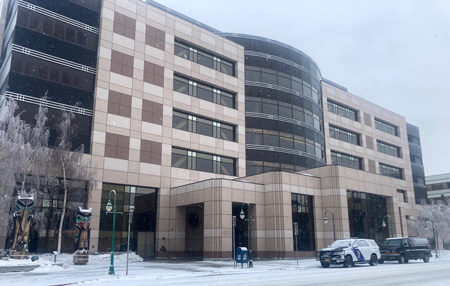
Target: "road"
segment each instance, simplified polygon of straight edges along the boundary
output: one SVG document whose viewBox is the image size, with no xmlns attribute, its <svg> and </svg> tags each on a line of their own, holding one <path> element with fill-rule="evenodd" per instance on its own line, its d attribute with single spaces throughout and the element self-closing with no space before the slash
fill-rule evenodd
<svg viewBox="0 0 450 286">
<path fill-rule="evenodd" d="M 245 273 L 221 275 L 212 274 L 208 275 L 193 277 L 188 282 L 189 285 L 281 285 L 307 285 L 311 286 L 320 285 L 394 285 L 396 286 L 405 285 L 411 286 L 418 285 L 450 285 L 450 265 L 449 261 L 442 261 L 436 260 L 429 263 L 417 262 L 411 262 L 407 264 L 387 263 L 373 267 L 366 265 L 358 265 L 352 268 L 334 267 L 326 269 L 316 266 L 301 269 L 272 269 L 261 271 L 255 269 L 250 273 Z M 158 281 L 157 285 L 186 285 L 186 280 L 182 279 L 172 278 L 165 281 Z M 141 284 L 127 284 L 130 285 L 143 285 Z M 243 283 L 236 283 L 239 281 Z M 257 268 L 257 262 L 255 266 Z"/>
<path fill-rule="evenodd" d="M 45 286 L 54 285 L 98 285 L 119 286 L 162 285 L 199 285 L 284 285 L 359 285 L 406 285 L 410 286 L 419 285 L 433 285 L 437 286 L 450 285 L 450 251 L 447 257 L 431 259 L 428 264 L 421 261 L 411 261 L 407 264 L 399 264 L 395 262 L 388 262 L 372 267 L 368 265 L 357 265 L 351 268 L 344 268 L 340 266 L 333 266 L 327 269 L 320 267 L 320 263 L 312 259 L 301 259 L 297 267 L 295 260 L 254 260 L 254 268 L 234 268 L 232 261 L 163 261 L 129 262 L 129 276 L 125 275 L 126 262 L 121 261 L 115 262 L 115 269 L 116 275 L 107 275 L 109 266 L 106 258 L 100 261 L 91 260 L 86 266 L 76 266 L 70 263 L 71 256 L 59 260 L 67 263 L 65 268 L 45 265 L 30 272 L 24 273 L 10 273 L 0 274 L 0 285 L 21 285 Z"/>
</svg>

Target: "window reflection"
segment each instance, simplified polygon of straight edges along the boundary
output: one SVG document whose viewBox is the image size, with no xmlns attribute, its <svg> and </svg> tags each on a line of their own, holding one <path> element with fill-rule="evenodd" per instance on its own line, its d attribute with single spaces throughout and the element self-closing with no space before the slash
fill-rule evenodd
<svg viewBox="0 0 450 286">
<path fill-rule="evenodd" d="M 235 76 L 235 64 L 228 60 L 224 59 L 206 51 L 197 48 L 188 43 L 183 41 L 179 39 L 175 39 L 175 55 L 202 65 L 216 70 L 231 76 Z"/>
<path fill-rule="evenodd" d="M 215 87 L 192 80 L 188 78 L 177 75 L 174 75 L 173 86 L 174 91 L 182 93 L 205 100 L 221 105 L 232 108 L 235 108 L 235 94 L 219 89 Z"/>
<path fill-rule="evenodd" d="M 179 111 L 173 110 L 173 120 L 172 127 L 178 129 L 200 134 L 221 139 L 231 141 L 236 141 L 235 130 L 235 126 L 220 122 L 217 122 L 206 118 L 200 117 Z"/>
<path fill-rule="evenodd" d="M 182 168 L 187 169 L 220 174 L 234 176 L 236 175 L 236 166 L 235 159 L 231 158 L 214 155 L 200 152 L 193 151 L 172 147 L 172 167 Z"/>
</svg>

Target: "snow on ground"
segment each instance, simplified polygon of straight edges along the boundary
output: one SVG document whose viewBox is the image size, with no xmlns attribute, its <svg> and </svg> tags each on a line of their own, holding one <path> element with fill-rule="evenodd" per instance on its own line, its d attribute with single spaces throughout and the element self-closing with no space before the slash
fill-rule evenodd
<svg viewBox="0 0 450 286">
<path fill-rule="evenodd" d="M 40 266 L 32 271 L 36 272 L 59 271 L 68 270 L 72 264 L 73 267 L 73 254 L 61 254 L 56 256 L 56 265 L 54 264 L 55 256 L 52 254 L 43 254 L 37 255 L 39 259 L 35 261 L 31 261 L 31 257 L 35 255 L 29 255 L 29 259 L 16 259 L 0 260 L 0 267 L 5 266 L 25 266 L 34 265 L 38 264 Z M 111 258 L 110 254 L 102 254 L 98 255 L 89 255 L 89 265 L 93 264 L 105 262 L 109 263 Z M 143 258 L 133 252 L 129 254 L 129 262 L 143 261 Z M 127 256 L 126 254 L 119 254 L 114 256 L 114 262 L 126 262 Z"/>
<path fill-rule="evenodd" d="M 35 286 L 54 285 L 92 285 L 96 286 L 105 285 L 208 285 L 230 285 L 237 284 L 260 285 L 345 285 L 401 285 L 415 285 L 424 280 L 430 282 L 422 285 L 449 285 L 450 277 L 448 273 L 450 258 L 450 251 L 440 251 L 440 258 L 435 258 L 433 250 L 433 258 L 426 264 L 421 261 L 412 261 L 407 264 L 399 264 L 391 261 L 373 268 L 367 265 L 358 265 L 352 268 L 344 268 L 340 266 L 333 266 L 327 269 L 321 268 L 319 262 L 314 259 L 300 259 L 297 267 L 296 260 L 254 260 L 254 268 L 241 267 L 240 265 L 235 269 L 231 260 L 206 260 L 202 261 L 158 260 L 145 261 L 133 252 L 129 254 L 129 275 L 126 275 L 126 254 L 116 254 L 114 258 L 115 275 L 108 275 L 111 254 L 90 255 L 88 265 L 73 265 L 71 254 L 58 255 L 56 261 L 61 266 L 53 265 L 54 255 L 50 254 L 39 255 L 39 260 L 32 262 L 28 260 L 22 261 L 16 260 L 0 261 L 0 266 L 39 264 L 39 267 L 29 272 L 0 274 L 0 285 L 31 285 Z M 441 277 L 439 275 L 448 275 L 449 280 Z M 399 278 L 410 280 L 399 283 Z M 344 281 L 350 277 L 357 280 Z M 367 279 L 372 282 L 367 284 Z"/>
</svg>

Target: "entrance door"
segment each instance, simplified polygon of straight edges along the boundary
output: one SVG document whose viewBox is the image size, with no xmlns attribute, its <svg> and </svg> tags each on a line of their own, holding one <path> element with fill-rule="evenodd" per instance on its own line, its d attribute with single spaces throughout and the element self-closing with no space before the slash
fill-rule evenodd
<svg viewBox="0 0 450 286">
<path fill-rule="evenodd" d="M 234 243 L 235 250 L 239 247 L 247 247 L 248 249 L 248 221 L 244 220 L 240 218 L 240 213 L 242 204 L 238 204 L 234 205 L 233 203 L 232 212 L 232 216 L 236 216 L 235 240 Z M 246 215 L 246 219 L 248 217 L 247 214 L 247 207 L 244 207 L 244 211 Z"/>
<path fill-rule="evenodd" d="M 203 205 L 202 203 L 201 205 L 186 207 L 186 213 L 185 236 L 185 254 L 186 258 L 193 259 L 198 259 L 202 261 L 203 257 L 204 218 Z"/>
</svg>

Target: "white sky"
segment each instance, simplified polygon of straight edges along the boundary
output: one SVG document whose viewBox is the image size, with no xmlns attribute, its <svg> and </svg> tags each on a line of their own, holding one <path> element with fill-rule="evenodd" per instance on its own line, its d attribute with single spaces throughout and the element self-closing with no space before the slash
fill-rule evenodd
<svg viewBox="0 0 450 286">
<path fill-rule="evenodd" d="M 348 88 L 348 91 L 405 117 L 408 122 L 419 127 L 426 175 L 450 173 L 450 1 L 442 0 L 384 0 L 372 1 L 350 0 L 280 0 L 276 1 L 258 0 L 223 0 L 219 1 L 203 0 L 156 0 L 161 4 L 221 31 L 247 34 L 265 37 L 283 42 L 301 50 L 311 57 L 318 64 L 323 77 Z"/>
</svg>

